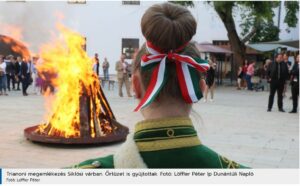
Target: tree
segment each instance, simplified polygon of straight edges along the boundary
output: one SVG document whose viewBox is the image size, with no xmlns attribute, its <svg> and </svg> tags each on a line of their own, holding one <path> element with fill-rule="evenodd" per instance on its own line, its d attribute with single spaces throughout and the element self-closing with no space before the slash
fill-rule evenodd
<svg viewBox="0 0 300 186">
<path fill-rule="evenodd" d="M 194 5 L 193 1 L 182 1 L 179 0 L 175 1 L 168 1 L 172 3 L 181 5 L 185 7 L 189 7 L 193 8 L 194 6 Z"/>
<path fill-rule="evenodd" d="M 236 2 L 218 1 L 214 1 L 213 4 L 215 10 L 221 19 L 227 31 L 230 44 L 234 55 L 233 55 L 235 67 L 235 70 L 242 64 L 245 59 L 246 52 L 246 48 L 245 43 L 247 42 L 257 34 L 256 39 L 259 39 L 259 34 L 261 35 L 266 35 L 270 34 L 265 32 L 270 32 L 278 36 L 279 30 L 274 29 L 273 18 L 275 14 L 274 13 L 273 9 L 280 6 L 281 1 L 240 1 Z M 248 24 L 249 32 L 246 34 L 244 34 L 244 38 L 241 39 L 237 33 L 235 23 L 233 17 L 233 12 L 234 8 L 246 9 L 248 12 L 247 16 L 251 19 L 244 19 L 246 24 Z M 285 7 L 287 10 L 287 16 L 285 17 L 285 21 L 289 27 L 295 27 L 298 21 L 297 14 L 299 7 L 298 2 L 291 2 L 285 3 Z M 268 29 L 261 29 L 269 26 L 273 26 Z M 245 28 L 243 32 L 245 33 Z"/>
<path fill-rule="evenodd" d="M 273 9 L 280 6 L 281 1 L 207 1 L 214 9 L 219 16 L 225 27 L 227 31 L 227 33 L 233 54 L 234 66 L 235 66 L 234 70 L 237 70 L 238 66 L 242 64 L 244 60 L 245 62 L 246 48 L 245 43 L 252 39 L 257 41 L 273 39 L 277 39 L 279 32 L 278 28 L 274 25 L 273 18 L 275 14 Z M 298 1 L 286 1 L 284 5 L 287 13 L 283 21 L 288 24 L 289 27 L 294 27 L 298 24 L 298 19 L 297 14 L 299 10 L 299 6 Z M 241 15 L 243 22 L 240 26 L 242 27 L 243 31 L 241 35 L 244 38 L 241 38 L 237 32 L 236 28 L 236 24 L 233 16 L 235 10 L 243 10 L 243 13 Z M 183 5 L 193 7 L 193 1 L 177 1 L 173 2 Z"/>
</svg>

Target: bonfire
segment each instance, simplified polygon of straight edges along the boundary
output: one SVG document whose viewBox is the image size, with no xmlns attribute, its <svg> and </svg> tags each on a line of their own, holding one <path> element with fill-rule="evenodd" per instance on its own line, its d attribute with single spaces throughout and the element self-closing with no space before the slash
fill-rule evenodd
<svg viewBox="0 0 300 186">
<path fill-rule="evenodd" d="M 57 27 L 60 33 L 60 37 L 48 44 L 42 46 L 40 53 L 41 62 L 37 68 L 40 75 L 44 78 L 43 74 L 52 74 L 51 82 L 56 88 L 54 98 L 51 102 L 50 110 L 48 109 L 45 123 L 25 129 L 25 136 L 30 140 L 39 142 L 73 144 L 89 144 L 113 142 L 125 140 L 128 133 L 128 128 L 118 123 L 106 98 L 101 88 L 99 79 L 92 69 L 93 61 L 87 54 L 83 48 L 85 44 L 85 39 L 79 34 L 59 24 Z"/>
</svg>

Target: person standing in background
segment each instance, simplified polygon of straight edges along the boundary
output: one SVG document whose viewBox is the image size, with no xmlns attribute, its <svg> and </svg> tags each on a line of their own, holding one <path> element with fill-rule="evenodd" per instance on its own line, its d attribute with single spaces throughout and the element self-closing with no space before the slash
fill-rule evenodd
<svg viewBox="0 0 300 186">
<path fill-rule="evenodd" d="M 246 76 L 248 65 L 248 60 L 245 60 L 242 68 L 243 73 L 243 77 L 242 88 L 243 86 L 246 90 L 247 85 Z"/>
<path fill-rule="evenodd" d="M 12 90 L 16 90 L 15 85 L 17 83 L 17 79 L 16 66 L 16 61 L 15 57 L 11 55 L 10 62 L 11 60 L 12 68 L 12 74 L 11 72 L 12 78 Z"/>
<path fill-rule="evenodd" d="M 208 101 L 207 100 L 208 94 L 210 91 L 211 97 L 210 101 L 212 102 L 214 98 L 214 94 L 215 78 L 215 74 L 216 62 L 215 64 L 212 60 L 208 60 L 210 61 L 209 63 L 210 67 L 208 71 L 206 73 L 206 82 L 205 95 L 204 95 L 205 97 L 204 102 Z"/>
<path fill-rule="evenodd" d="M 99 60 L 98 53 L 95 53 L 94 59 L 93 70 L 97 75 L 99 78 L 99 67 L 100 63 Z"/>
<path fill-rule="evenodd" d="M 22 60 L 20 74 L 21 74 L 22 90 L 23 96 L 28 96 L 27 89 L 29 87 L 30 81 L 30 70 L 31 66 L 29 61 L 24 60 L 23 62 Z"/>
<path fill-rule="evenodd" d="M 125 82 L 125 85 L 128 97 L 132 97 L 132 96 L 130 92 L 129 74 L 129 65 L 125 60 L 125 54 L 122 54 L 120 60 L 116 64 L 115 70 L 117 71 L 117 75 L 119 87 L 119 96 L 122 97 L 123 97 L 122 87 Z"/>
<path fill-rule="evenodd" d="M 6 63 L 4 61 L 4 56 L 0 55 L 0 95 L 9 95 L 6 93 L 7 85 L 7 80 L 6 67 Z"/>
<path fill-rule="evenodd" d="M 272 60 L 270 59 L 266 59 L 265 64 L 264 63 L 263 67 L 266 73 L 265 76 L 267 75 L 267 71 L 269 67 L 272 62 Z"/>
<path fill-rule="evenodd" d="M 290 60 L 289 62 L 289 57 L 287 53 L 286 52 L 283 56 L 283 60 L 284 62 L 287 66 L 289 74 L 290 74 L 291 68 L 292 70 L 292 64 Z M 283 95 L 283 97 L 286 97 L 286 93 L 288 85 L 288 84 L 287 80 L 284 86 Z"/>
<path fill-rule="evenodd" d="M 262 79 L 262 82 L 264 86 L 265 90 L 269 91 L 270 89 L 270 84 L 269 84 L 267 75 L 268 69 L 272 62 L 272 60 L 270 59 L 266 59 L 265 64 L 263 66 L 264 72 L 263 77 L 264 75 L 264 79 Z"/>
<path fill-rule="evenodd" d="M 21 66 L 22 62 L 23 62 L 21 57 L 19 55 L 17 58 L 17 61 L 15 65 L 15 69 L 17 82 L 17 91 L 21 90 L 20 89 L 20 84 L 22 80 L 21 79 Z"/>
<path fill-rule="evenodd" d="M 289 60 L 291 64 L 291 68 L 292 68 L 295 62 L 296 56 L 295 56 L 292 54 L 290 54 L 288 58 L 288 62 Z"/>
<path fill-rule="evenodd" d="M 6 67 L 7 81 L 7 88 L 9 92 L 11 89 L 11 81 L 13 81 L 13 65 L 11 59 L 12 55 L 9 55 L 9 57 L 8 55 L 4 61 L 6 63 Z"/>
<path fill-rule="evenodd" d="M 253 61 L 252 62 L 249 66 L 248 64 L 246 76 L 247 86 L 248 90 L 253 90 L 252 84 L 251 80 L 254 75 L 255 68 L 254 68 L 256 63 L 257 62 Z"/>
<path fill-rule="evenodd" d="M 33 93 L 35 94 L 39 94 L 40 90 L 39 89 L 38 83 L 37 82 L 38 74 L 36 66 L 37 66 L 38 57 L 34 56 L 36 57 L 33 57 L 33 58 L 31 66 L 31 75 L 33 82 L 32 81 L 33 87 Z"/>
<path fill-rule="evenodd" d="M 237 80 L 237 87 L 238 85 L 237 90 L 241 90 L 242 86 L 243 72 L 243 68 L 240 66 L 238 70 L 237 77 L 238 77 Z"/>
<path fill-rule="evenodd" d="M 291 88 L 293 104 L 293 109 L 289 112 L 292 113 L 297 113 L 298 105 L 299 89 L 299 54 L 298 54 L 295 62 L 291 70 L 291 79 L 290 77 L 291 83 Z"/>
<path fill-rule="evenodd" d="M 284 63 L 285 62 L 288 67 L 288 70 L 291 71 L 292 67 L 292 63 L 293 62 L 289 61 L 289 55 L 286 53 L 284 53 L 283 58 Z"/>
<path fill-rule="evenodd" d="M 275 93 L 277 91 L 278 104 L 278 108 L 280 112 L 285 112 L 283 108 L 283 95 L 284 85 L 286 81 L 288 78 L 288 70 L 287 66 L 283 60 L 282 54 L 277 54 L 275 60 L 275 62 L 272 62 L 269 66 L 267 73 L 267 77 L 270 83 L 270 92 L 268 104 L 268 112 L 271 112 L 273 104 Z"/>
<path fill-rule="evenodd" d="M 104 80 L 109 80 L 109 62 L 108 62 L 106 57 L 105 57 L 102 65 L 104 77 Z"/>
</svg>

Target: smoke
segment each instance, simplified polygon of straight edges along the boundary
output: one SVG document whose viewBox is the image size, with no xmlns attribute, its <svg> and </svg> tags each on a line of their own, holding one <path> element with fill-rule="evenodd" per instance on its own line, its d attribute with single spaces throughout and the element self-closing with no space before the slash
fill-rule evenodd
<svg viewBox="0 0 300 186">
<path fill-rule="evenodd" d="M 25 44 L 29 49 L 33 53 L 37 53 L 41 44 L 49 40 L 49 37 L 51 30 L 54 30 L 54 25 L 48 24 L 54 22 L 50 20 L 56 19 L 54 15 L 48 15 L 46 9 L 51 8 L 55 8 L 55 5 L 60 3 L 56 2 L 8 2 L 2 1 L 0 4 L 0 34 L 9 36 Z"/>
</svg>

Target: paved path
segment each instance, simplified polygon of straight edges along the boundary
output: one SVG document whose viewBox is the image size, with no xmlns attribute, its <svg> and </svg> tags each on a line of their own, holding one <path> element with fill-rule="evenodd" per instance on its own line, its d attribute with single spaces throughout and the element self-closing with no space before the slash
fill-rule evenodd
<svg viewBox="0 0 300 186">
<path fill-rule="evenodd" d="M 193 118 L 197 123 L 196 127 L 199 132 L 200 139 L 203 143 L 223 155 L 242 164 L 255 168 L 299 168 L 299 114 L 279 113 L 275 106 L 271 113 L 266 112 L 268 92 L 260 92 L 238 91 L 231 87 L 222 87 L 217 89 L 215 101 L 206 103 L 200 102 L 194 105 L 194 109 L 197 114 L 193 114 Z M 21 168 L 54 168 L 68 166 L 86 159 L 107 155 L 113 153 L 121 144 L 115 144 L 110 146 L 81 148 L 69 147 L 48 146 L 36 144 L 26 140 L 23 135 L 23 129 L 42 122 L 44 114 L 44 100 L 42 96 L 31 95 L 27 97 L 23 97 L 20 92 L 12 92 L 8 97 L 0 96 L 0 167 Z M 141 114 L 131 112 L 138 102 L 132 98 L 118 98 L 116 91 L 109 91 L 105 88 L 105 93 L 118 120 L 132 130 L 136 122 L 142 119 Z M 289 112 L 292 104 L 288 98 L 284 99 L 284 108 Z"/>
</svg>

